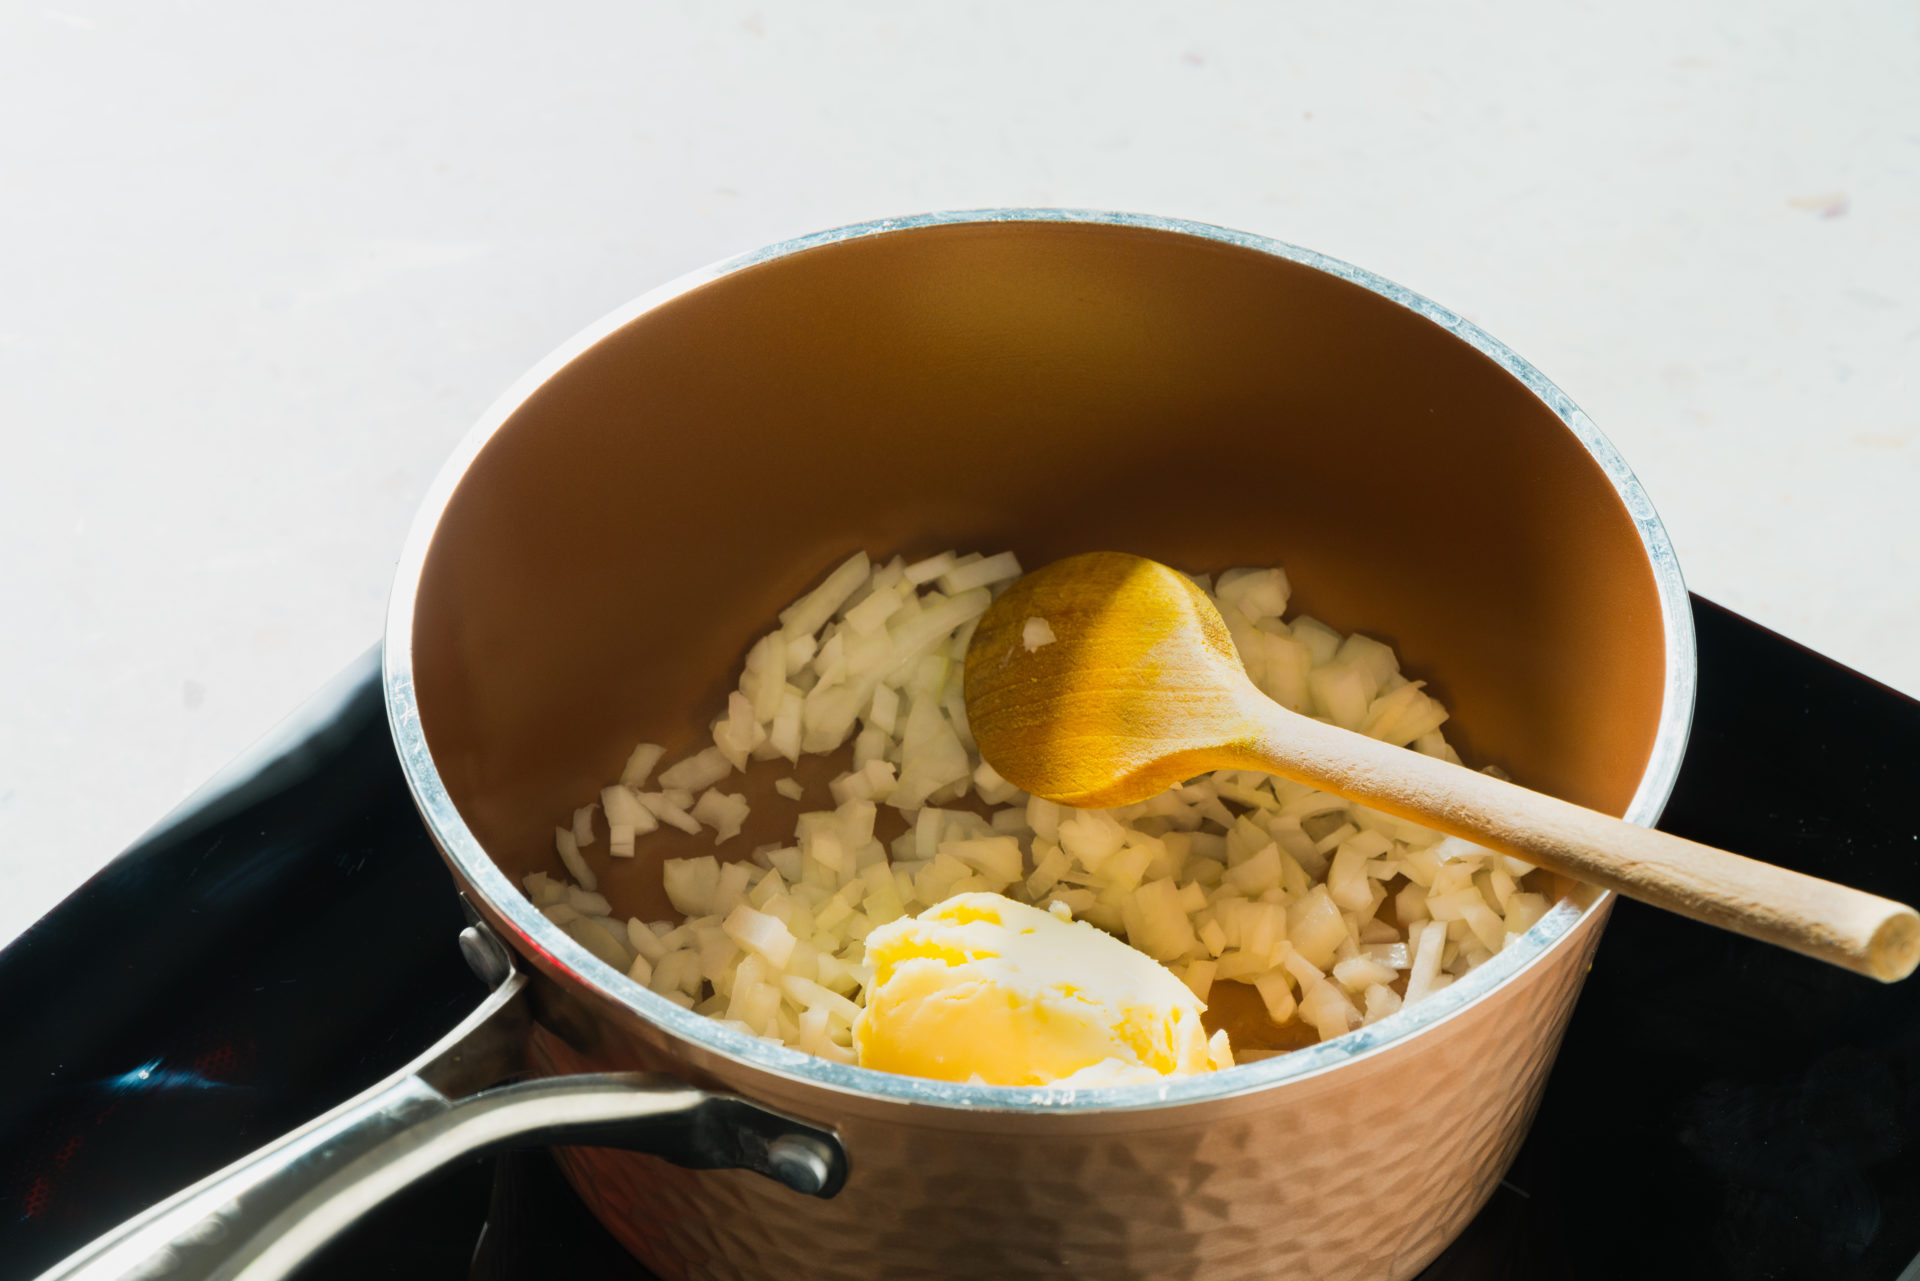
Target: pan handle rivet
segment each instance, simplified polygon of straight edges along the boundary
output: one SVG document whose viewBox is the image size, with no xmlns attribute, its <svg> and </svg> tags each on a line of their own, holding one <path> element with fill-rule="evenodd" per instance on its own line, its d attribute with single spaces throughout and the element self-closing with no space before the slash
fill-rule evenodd
<svg viewBox="0 0 1920 1281">
<path fill-rule="evenodd" d="M 471 971 L 490 987 L 498 987 L 512 972 L 512 963 L 503 946 L 492 932 L 482 923 L 463 928 L 459 936 L 460 950 Z"/>
<path fill-rule="evenodd" d="M 809 1136 L 790 1134 L 775 1138 L 767 1148 L 767 1164 L 771 1173 L 793 1190 L 808 1194 L 816 1194 L 827 1185 L 832 1167 L 831 1158 L 819 1140 Z"/>
</svg>

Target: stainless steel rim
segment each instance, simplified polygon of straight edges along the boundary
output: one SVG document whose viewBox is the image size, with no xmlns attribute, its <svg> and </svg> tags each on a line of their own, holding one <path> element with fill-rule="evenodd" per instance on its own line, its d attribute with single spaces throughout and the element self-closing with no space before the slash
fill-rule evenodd
<svg viewBox="0 0 1920 1281">
<path fill-rule="evenodd" d="M 1677 777 L 1691 723 L 1696 683 L 1694 636 L 1688 594 L 1667 533 L 1645 492 L 1613 445 L 1567 395 L 1530 364 L 1475 325 L 1418 294 L 1350 264 L 1281 241 L 1200 223 L 1138 214 L 1056 209 L 994 209 L 934 213 L 862 223 L 792 239 L 715 264 L 653 290 L 588 327 L 526 374 L 481 417 L 434 481 L 404 544 L 388 609 L 382 681 L 392 733 L 415 802 L 444 853 L 520 935 L 520 946 L 548 953 L 582 985 L 711 1053 L 817 1088 L 909 1103 L 978 1111 L 1049 1113 L 1148 1109 L 1226 1098 L 1314 1076 L 1396 1044 L 1452 1017 L 1564 945 L 1580 919 L 1605 905 L 1605 893 L 1581 907 L 1564 899 L 1521 938 L 1472 973 L 1408 1010 L 1330 1041 L 1221 1073 L 1172 1079 L 1160 1084 L 1077 1090 L 957 1085 L 840 1065 L 737 1031 L 666 1001 L 593 956 L 542 915 L 492 862 L 458 814 L 427 749 L 415 695 L 410 633 L 420 575 L 441 514 L 477 453 L 525 400 L 578 355 L 640 315 L 720 277 L 769 261 L 850 240 L 963 223 L 1032 222 L 1091 224 L 1147 229 L 1232 245 L 1291 261 L 1360 286 L 1419 314 L 1477 349 L 1522 383 L 1554 412 L 1605 472 L 1639 532 L 1656 582 L 1665 637 L 1666 676 L 1658 731 L 1646 769 L 1625 817 L 1647 827 L 1658 819 Z"/>
</svg>

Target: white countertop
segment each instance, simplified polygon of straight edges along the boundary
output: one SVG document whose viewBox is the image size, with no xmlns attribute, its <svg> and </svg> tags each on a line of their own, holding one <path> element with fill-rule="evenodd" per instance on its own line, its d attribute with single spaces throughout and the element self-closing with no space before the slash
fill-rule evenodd
<svg viewBox="0 0 1920 1281">
<path fill-rule="evenodd" d="M 1912 694 L 1920 687 L 1920 7 L 1799 3 L 1447 4 L 993 5 L 504 3 L 263 6 L 232 0 L 49 0 L 0 12 L 0 412 L 0 943 L 11 938 L 379 636 L 390 569 L 417 500 L 449 448 L 490 400 L 549 349 L 618 303 L 693 266 L 811 229 L 933 208 L 1034 204 L 1118 208 L 1194 218 L 1284 238 L 1369 267 L 1464 312 L 1559 381 L 1619 445 L 1667 521 L 1692 588 Z"/>
</svg>

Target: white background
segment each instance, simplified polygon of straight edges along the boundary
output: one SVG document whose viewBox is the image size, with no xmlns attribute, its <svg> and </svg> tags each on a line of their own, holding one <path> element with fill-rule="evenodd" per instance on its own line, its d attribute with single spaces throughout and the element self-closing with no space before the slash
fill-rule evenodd
<svg viewBox="0 0 1920 1281">
<path fill-rule="evenodd" d="M 1920 6 L 1845 0 L 1593 3 L 884 4 L 240 2 L 64 0 L 0 5 L 0 854 L 0 942 L 22 929 L 378 636 L 391 566 L 418 498 L 448 450 L 490 400 L 551 347 L 624 300 L 701 263 L 812 229 L 930 208 L 1041 204 L 1126 209 L 1201 219 L 1287 239 L 1369 267 L 1466 313 L 1559 381 L 1621 447 L 1669 524 L 1692 588 L 1907 691 L 1920 692 L 1920 196 Z"/>
</svg>

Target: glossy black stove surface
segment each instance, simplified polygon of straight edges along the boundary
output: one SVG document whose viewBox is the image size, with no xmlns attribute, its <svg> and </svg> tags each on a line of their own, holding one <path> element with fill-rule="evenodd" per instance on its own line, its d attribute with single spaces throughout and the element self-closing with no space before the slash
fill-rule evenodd
<svg viewBox="0 0 1920 1281">
<path fill-rule="evenodd" d="M 463 920 L 448 878 L 414 813 L 390 748 L 371 656 L 0 955 L 7 1052 L 0 1055 L 0 1281 L 31 1277 L 101 1230 L 381 1078 L 430 1043 L 482 995 L 453 943 Z M 1617 905 L 1528 1141 L 1493 1199 L 1427 1279 L 1796 1278 L 1897 1281 L 1920 1252 L 1920 983 L 1887 987 L 1623 902 Z M 1700 698 L 1687 760 L 1662 828 L 1913 902 L 1920 894 L 1920 705 L 1699 600 Z M 457 1168 L 375 1213 L 300 1274 L 309 1281 L 646 1277 L 585 1212 L 540 1151 Z"/>
</svg>

